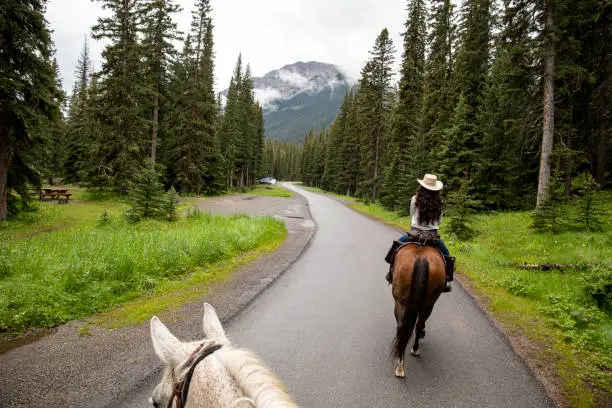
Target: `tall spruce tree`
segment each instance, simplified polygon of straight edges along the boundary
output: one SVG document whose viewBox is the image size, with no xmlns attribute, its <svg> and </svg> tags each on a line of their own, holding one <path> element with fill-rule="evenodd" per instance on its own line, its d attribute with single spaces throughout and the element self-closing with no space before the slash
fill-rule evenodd
<svg viewBox="0 0 612 408">
<path fill-rule="evenodd" d="M 65 141 L 64 170 L 65 181 L 69 183 L 75 183 L 80 181 L 84 181 L 84 172 L 88 158 L 87 153 L 92 145 L 92 113 L 90 107 L 90 82 L 93 69 L 90 54 L 87 37 L 85 37 L 82 50 L 77 62 L 75 70 L 75 81 L 69 106 Z"/>
<path fill-rule="evenodd" d="M 491 0 L 474 0 L 463 5 L 462 16 L 461 37 L 454 75 L 454 81 L 456 92 L 459 96 L 453 114 L 450 126 L 445 132 L 442 148 L 439 155 L 441 172 L 449 189 L 459 188 L 461 179 L 466 176 L 472 181 L 478 165 L 482 143 L 482 129 L 478 120 L 482 102 L 486 78 L 490 63 L 491 18 Z"/>
<path fill-rule="evenodd" d="M 138 41 L 142 23 L 142 3 L 135 0 L 99 0 L 104 8 L 111 12 L 111 16 L 98 18 L 98 23 L 92 28 L 93 38 L 97 40 L 105 40 L 108 44 L 103 52 L 103 61 L 100 86 L 100 107 L 97 111 L 99 125 L 104 125 L 101 133 L 102 139 L 97 146 L 98 152 L 93 156 L 99 158 L 100 180 L 103 185 L 115 187 L 126 185 L 143 163 L 149 146 L 147 134 L 148 124 L 144 108 L 148 99 L 143 81 L 144 75 L 142 62 L 143 58 L 142 48 Z"/>
<path fill-rule="evenodd" d="M 242 86 L 242 57 L 239 55 L 228 90 L 227 99 L 224 112 L 220 138 L 221 142 L 221 151 L 224 158 L 224 171 L 228 188 L 233 188 L 236 183 L 236 178 L 235 171 L 238 161 L 238 145 L 240 137 L 241 126 L 240 109 L 240 90 Z"/>
<path fill-rule="evenodd" d="M 428 146 L 436 146 L 441 142 L 442 132 L 448 125 L 452 111 L 452 100 L 453 96 L 452 81 L 453 64 L 452 43 L 454 33 L 453 16 L 453 8 L 451 0 L 437 0 L 432 2 L 432 12 L 430 16 L 430 32 L 428 38 L 429 52 L 425 66 L 425 75 L 423 117 L 423 131 L 426 136 Z M 437 158 L 435 149 L 430 149 L 426 163 L 428 171 L 437 171 Z"/>
<path fill-rule="evenodd" d="M 8 219 L 9 209 L 12 214 L 19 209 L 18 202 L 26 203 L 30 197 L 28 185 L 36 186 L 40 184 L 40 176 L 34 167 L 33 147 L 40 143 L 44 143 L 44 134 L 43 127 L 60 118 L 58 92 L 55 81 L 55 72 L 52 65 L 52 43 L 44 17 L 44 0 L 6 0 L 0 10 L 0 37 L 0 76 L 2 80 L 0 84 L 0 220 Z M 19 195 L 20 199 L 12 195 L 13 191 Z"/>
<path fill-rule="evenodd" d="M 361 148 L 361 166 L 362 176 L 360 188 L 362 198 L 366 197 L 374 202 L 378 199 L 381 174 L 381 162 L 383 142 L 388 128 L 386 120 L 391 98 L 391 79 L 393 74 L 392 70 L 395 50 L 387 29 L 385 27 L 377 38 L 374 47 L 370 53 L 371 57 L 366 63 L 361 72 L 360 91 L 358 101 L 359 110 L 362 121 L 360 150 Z"/>
<path fill-rule="evenodd" d="M 430 146 L 426 145 L 422 114 L 425 71 L 425 53 L 427 12 L 424 0 L 411 0 L 408 6 L 408 18 L 405 24 L 406 31 L 403 35 L 403 50 L 397 106 L 393 118 L 393 127 L 390 169 L 386 172 L 385 189 L 385 204 L 392 208 L 400 208 L 404 211 L 409 211 L 409 205 L 416 178 L 428 168 L 428 153 Z"/>
<path fill-rule="evenodd" d="M 156 161 L 158 139 L 161 98 L 165 97 L 165 90 L 168 81 L 167 77 L 170 63 L 176 56 L 176 50 L 171 42 L 180 39 L 176 24 L 173 20 L 173 15 L 181 11 L 180 7 L 171 0 L 147 0 L 144 6 L 143 33 L 143 39 L 142 43 L 145 65 L 146 88 L 149 92 L 151 111 L 151 138 L 150 159 L 154 165 Z"/>
<path fill-rule="evenodd" d="M 515 197 L 532 195 L 532 188 L 537 155 L 536 149 L 530 146 L 527 141 L 537 139 L 539 132 L 535 125 L 537 116 L 540 112 L 537 105 L 539 90 L 537 73 L 533 68 L 537 62 L 535 34 L 534 7 L 533 2 L 521 0 L 506 1 L 502 23 L 502 30 L 498 38 L 494 64 L 488 76 L 483 96 L 479 119 L 483 139 L 478 171 L 475 177 L 484 205 L 490 208 L 513 207 L 523 207 L 532 200 L 514 200 Z"/>
</svg>

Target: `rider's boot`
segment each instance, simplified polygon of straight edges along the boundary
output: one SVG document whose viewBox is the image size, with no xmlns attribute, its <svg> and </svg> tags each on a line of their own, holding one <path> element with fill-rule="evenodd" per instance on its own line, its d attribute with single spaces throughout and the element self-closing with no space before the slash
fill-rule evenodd
<svg viewBox="0 0 612 408">
<path fill-rule="evenodd" d="M 446 266 L 446 280 L 443 292 L 450 292 L 452 288 L 450 282 L 454 281 L 453 280 L 453 278 L 455 263 L 455 257 L 445 256 Z"/>
<path fill-rule="evenodd" d="M 402 243 L 398 241 L 393 241 L 392 245 L 387 254 L 385 257 L 385 261 L 390 264 L 389 270 L 386 276 L 386 280 L 390 285 L 392 281 L 392 268 L 394 259 L 394 255 L 397 249 Z"/>
</svg>

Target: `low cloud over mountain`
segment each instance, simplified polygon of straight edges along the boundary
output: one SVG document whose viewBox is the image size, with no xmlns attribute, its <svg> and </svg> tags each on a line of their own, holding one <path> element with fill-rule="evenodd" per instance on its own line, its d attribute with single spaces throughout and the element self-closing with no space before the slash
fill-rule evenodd
<svg viewBox="0 0 612 408">
<path fill-rule="evenodd" d="M 345 74 L 335 65 L 312 61 L 313 62 L 298 62 L 269 72 L 260 78 L 253 78 L 255 97 L 263 107 L 267 138 L 275 140 L 284 140 L 302 142 L 305 135 L 311 127 L 318 131 L 322 128 L 331 124 L 336 116 L 350 85 Z"/>
</svg>

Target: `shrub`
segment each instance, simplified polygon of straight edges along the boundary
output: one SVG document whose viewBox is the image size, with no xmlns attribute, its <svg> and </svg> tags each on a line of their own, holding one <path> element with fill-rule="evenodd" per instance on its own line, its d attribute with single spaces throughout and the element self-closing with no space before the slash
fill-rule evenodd
<svg viewBox="0 0 612 408">
<path fill-rule="evenodd" d="M 501 282 L 501 286 L 505 288 L 509 292 L 515 296 L 530 297 L 532 296 L 535 290 L 535 286 L 531 283 L 526 281 L 525 279 L 518 276 L 513 276 L 506 279 Z"/>
<path fill-rule="evenodd" d="M 604 313 L 594 306 L 583 306 L 575 304 L 568 299 L 558 296 L 548 296 L 547 300 L 549 304 L 539 307 L 540 311 L 551 318 L 552 325 L 560 329 L 564 332 L 566 341 L 571 342 L 582 348 L 588 349 L 597 347 L 597 343 L 601 341 L 595 329 L 604 317 Z"/>
<path fill-rule="evenodd" d="M 475 200 L 471 193 L 473 189 L 471 182 L 467 177 L 461 180 L 460 188 L 456 191 L 450 192 L 447 199 L 449 208 L 448 212 L 449 218 L 447 230 L 461 240 L 468 240 L 477 235 L 477 231 L 471 226 L 472 216 L 475 211 L 481 204 L 480 200 Z"/>
<path fill-rule="evenodd" d="M 147 166 L 140 170 L 135 176 L 130 188 L 130 203 L 131 207 L 126 214 L 128 219 L 133 222 L 137 222 L 144 218 L 153 218 L 159 216 L 163 208 L 163 187 L 160 181 L 160 174 L 152 167 Z"/>
<path fill-rule="evenodd" d="M 166 193 L 164 197 L 163 208 L 164 215 L 168 218 L 169 221 L 175 221 L 178 217 L 177 211 L 178 199 L 178 195 L 173 185 Z"/>
<path fill-rule="evenodd" d="M 98 225 L 102 226 L 107 225 L 111 222 L 111 218 L 106 209 L 105 209 L 102 215 L 98 218 L 97 223 Z"/>
<path fill-rule="evenodd" d="M 581 197 L 578 208 L 578 217 L 573 221 L 580 226 L 591 231 L 595 230 L 600 231 L 603 225 L 601 218 L 605 213 L 600 207 L 599 203 L 596 199 L 596 195 L 601 189 L 600 185 L 595 181 L 591 175 L 587 173 L 586 180 L 584 184 L 581 188 L 582 197 Z"/>
<path fill-rule="evenodd" d="M 600 309 L 606 311 L 612 311 L 612 267 L 606 266 L 601 266 L 603 267 L 596 268 L 590 273 L 582 278 L 582 282 L 584 286 L 584 293 L 595 301 L 595 302 Z"/>
</svg>

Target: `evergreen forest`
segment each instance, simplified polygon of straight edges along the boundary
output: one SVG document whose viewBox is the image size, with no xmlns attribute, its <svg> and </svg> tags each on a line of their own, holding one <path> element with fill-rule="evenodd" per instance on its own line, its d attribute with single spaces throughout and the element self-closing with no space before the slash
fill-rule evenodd
<svg viewBox="0 0 612 408">
<path fill-rule="evenodd" d="M 465 1 L 457 8 L 451 0 L 410 0 L 403 38 L 400 72 L 393 72 L 393 44 L 385 28 L 378 36 L 362 69 L 359 84 L 347 95 L 335 121 L 329 129 L 308 132 L 304 140 L 301 172 L 305 184 L 372 202 L 379 202 L 388 209 L 405 212 L 417 186 L 416 179 L 427 173 L 436 174 L 445 184 L 445 192 L 459 192 L 469 200 L 471 210 L 530 209 L 579 192 L 585 180 L 591 180 L 600 187 L 609 187 L 612 181 L 612 127 L 610 111 L 612 92 L 611 62 L 612 4 L 595 0 L 502 1 L 478 0 Z"/>
<path fill-rule="evenodd" d="M 75 67 L 76 80 L 70 96 L 63 93 L 43 0 L 10 0 L 2 10 L 4 20 L 14 22 L 1 27 L 0 100 L 0 220 L 27 208 L 32 190 L 54 180 L 98 189 L 125 192 L 143 169 L 154 168 L 166 190 L 173 186 L 180 193 L 218 194 L 228 190 L 251 187 L 262 176 L 303 181 L 309 185 L 375 202 L 394 210 L 405 210 L 416 185 L 414 181 L 425 173 L 436 173 L 449 191 L 464 191 L 480 209 L 528 209 L 551 201 L 553 195 L 569 197 L 580 187 L 576 182 L 591 177 L 600 189 L 610 187 L 612 167 L 611 87 L 612 51 L 610 43 L 612 6 L 603 0 L 468 0 L 457 6 L 451 0 L 408 0 L 402 44 L 394 45 L 386 28 L 380 32 L 363 66 L 358 84 L 345 95 L 344 102 L 331 128 L 309 131 L 302 146 L 265 140 L 262 108 L 254 98 L 250 67 L 238 56 L 225 103 L 214 91 L 214 28 L 210 0 L 194 1 L 191 26 L 187 33 L 180 33 L 172 17 L 182 9 L 176 0 L 100 0 L 109 14 L 92 27 L 92 37 L 105 43 L 101 68 L 94 71 L 87 38 Z M 399 72 L 394 72 L 395 46 L 402 50 Z"/>
<path fill-rule="evenodd" d="M 9 0 L 0 9 L 2 20 L 11 23 L 0 26 L 0 75 L 3 79 L 0 86 L 0 219 L 6 219 L 30 207 L 31 193 L 44 183 L 53 184 L 55 180 L 96 190 L 128 192 L 141 173 L 154 169 L 166 190 L 172 187 L 184 194 L 199 193 L 211 195 L 252 186 L 264 170 L 264 126 L 262 109 L 254 99 L 250 67 L 238 56 L 224 108 L 214 90 L 214 26 L 210 0 L 194 0 L 191 26 L 187 33 L 179 32 L 173 18 L 181 9 L 177 0 L 101 0 L 102 7 L 109 12 L 108 17 L 100 17 L 91 30 L 93 39 L 104 41 L 101 70 L 94 71 L 90 49 L 86 36 L 75 69 L 76 80 L 70 96 L 64 94 L 48 25 L 44 17 L 46 2 L 42 0 Z"/>
</svg>

